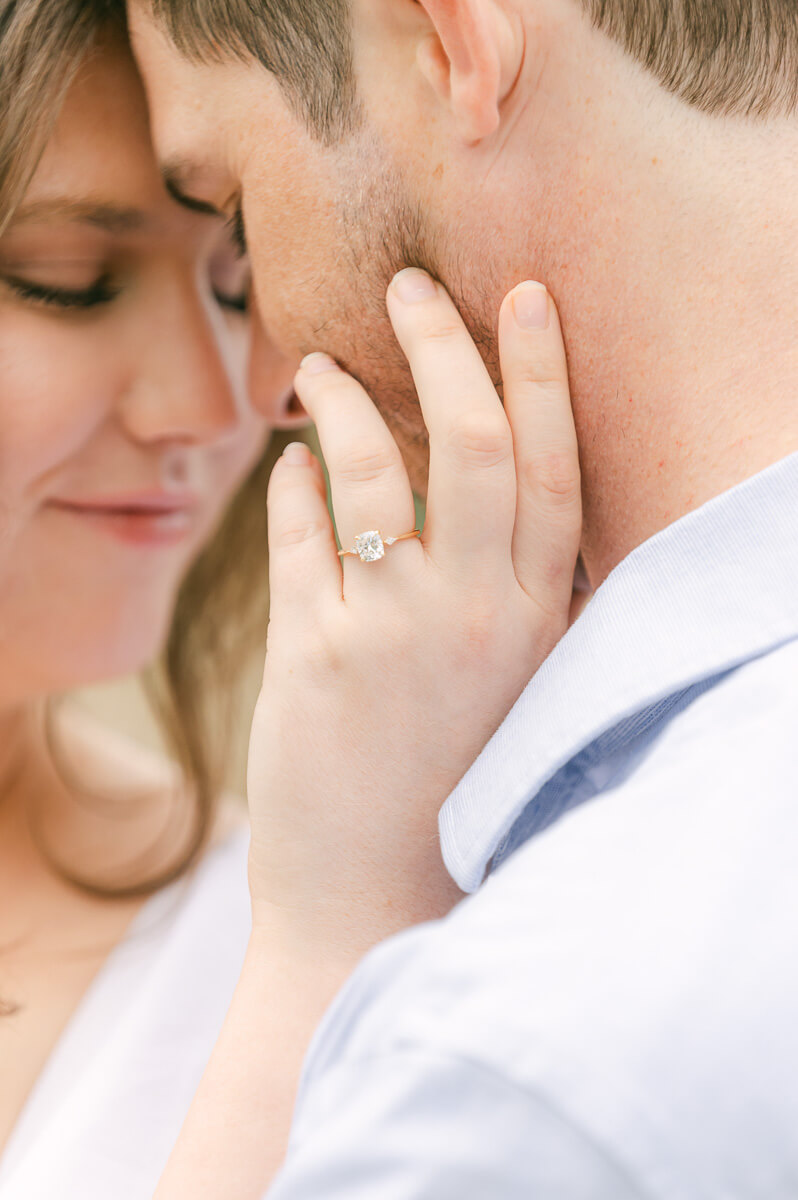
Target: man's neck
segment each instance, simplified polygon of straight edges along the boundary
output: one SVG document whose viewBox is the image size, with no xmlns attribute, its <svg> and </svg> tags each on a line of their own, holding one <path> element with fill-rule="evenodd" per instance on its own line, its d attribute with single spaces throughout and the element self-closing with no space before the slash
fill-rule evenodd
<svg viewBox="0 0 798 1200">
<path fill-rule="evenodd" d="M 556 287 L 566 330 L 572 340 L 572 382 L 584 473 L 585 519 L 583 554 L 592 582 L 599 583 L 633 548 L 676 519 L 798 448 L 798 342 L 795 313 L 798 309 L 798 218 L 786 211 L 785 197 L 798 195 L 798 171 L 791 184 L 773 179 L 774 197 L 727 194 L 708 204 L 671 197 L 673 221 L 651 195 L 651 218 L 641 211 L 597 245 L 600 252 L 569 263 Z"/>
<path fill-rule="evenodd" d="M 567 344 L 584 479 L 585 519 L 583 558 L 595 586 L 635 547 L 684 514 L 798 448 L 798 119 L 762 122 L 705 116 L 669 96 L 618 53 L 617 61 L 595 44 L 580 48 L 577 34 L 552 46 L 546 74 L 530 82 L 516 122 L 495 163 L 486 162 L 486 227 L 504 229 L 502 252 L 512 239 L 518 248 L 505 278 L 497 279 L 497 294 L 533 268 L 550 288 L 560 308 Z M 584 39 L 600 38 L 588 28 Z"/>
</svg>

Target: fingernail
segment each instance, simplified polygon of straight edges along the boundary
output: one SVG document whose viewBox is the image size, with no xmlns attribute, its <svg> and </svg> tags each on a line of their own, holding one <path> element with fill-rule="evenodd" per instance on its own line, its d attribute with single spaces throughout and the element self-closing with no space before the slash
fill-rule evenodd
<svg viewBox="0 0 798 1200">
<path fill-rule="evenodd" d="M 392 282 L 392 286 L 399 299 L 407 304 L 415 304 L 434 297 L 436 293 L 436 285 L 430 276 L 425 272 L 417 268 L 407 268 L 397 273 Z"/>
<path fill-rule="evenodd" d="M 286 446 L 282 454 L 282 458 L 291 465 L 300 465 L 305 466 L 310 464 L 311 460 L 311 455 L 308 446 L 300 442 L 294 442 Z"/>
<path fill-rule="evenodd" d="M 516 322 L 521 328 L 539 330 L 545 329 L 549 322 L 549 297 L 546 289 L 542 284 L 530 281 L 519 285 L 513 293 L 512 304 Z"/>
<path fill-rule="evenodd" d="M 333 358 L 325 353 L 316 352 L 308 355 L 300 362 L 300 369 L 309 375 L 317 375 L 326 372 L 339 369 L 337 364 Z"/>
</svg>

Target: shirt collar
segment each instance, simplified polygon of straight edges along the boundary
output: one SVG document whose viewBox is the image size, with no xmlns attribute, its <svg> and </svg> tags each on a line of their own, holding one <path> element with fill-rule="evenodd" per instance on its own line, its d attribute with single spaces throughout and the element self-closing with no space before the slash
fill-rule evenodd
<svg viewBox="0 0 798 1200">
<path fill-rule="evenodd" d="M 683 517 L 638 547 L 612 572 L 575 623 L 535 675 L 505 721 L 445 803 L 439 821 L 443 856 L 451 876 L 464 891 L 476 890 L 497 847 L 530 800 L 552 776 L 601 733 L 637 711 L 696 682 L 718 674 L 798 636 L 798 454 L 793 454 Z"/>
</svg>

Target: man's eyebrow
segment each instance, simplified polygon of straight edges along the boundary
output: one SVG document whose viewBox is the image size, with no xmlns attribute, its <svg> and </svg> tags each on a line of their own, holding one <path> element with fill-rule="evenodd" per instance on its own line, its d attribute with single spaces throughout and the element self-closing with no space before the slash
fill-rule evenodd
<svg viewBox="0 0 798 1200">
<path fill-rule="evenodd" d="M 163 182 L 166 190 L 175 202 L 192 211 L 208 215 L 219 216 L 221 211 L 213 205 L 207 202 L 192 196 L 185 191 L 186 184 L 185 180 L 188 173 L 185 166 L 179 163 L 164 164 L 161 173 Z"/>
<path fill-rule="evenodd" d="M 64 221 L 86 224 L 113 234 L 121 234 L 139 231 L 151 223 L 148 215 L 138 209 L 101 201 L 59 197 L 23 205 L 14 213 L 14 224 L 29 222 Z"/>
</svg>

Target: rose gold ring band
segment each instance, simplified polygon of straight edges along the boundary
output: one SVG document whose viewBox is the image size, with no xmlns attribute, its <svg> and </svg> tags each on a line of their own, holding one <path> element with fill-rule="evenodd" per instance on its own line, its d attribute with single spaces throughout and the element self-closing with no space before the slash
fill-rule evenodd
<svg viewBox="0 0 798 1200">
<path fill-rule="evenodd" d="M 376 561 L 384 557 L 386 548 L 400 541 L 421 537 L 421 531 L 417 528 L 409 532 L 395 536 L 383 537 L 379 530 L 367 531 L 356 536 L 353 547 L 347 550 L 342 550 L 338 552 L 339 557 L 353 556 L 358 557 L 365 562 L 371 562 Z"/>
</svg>

